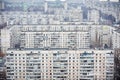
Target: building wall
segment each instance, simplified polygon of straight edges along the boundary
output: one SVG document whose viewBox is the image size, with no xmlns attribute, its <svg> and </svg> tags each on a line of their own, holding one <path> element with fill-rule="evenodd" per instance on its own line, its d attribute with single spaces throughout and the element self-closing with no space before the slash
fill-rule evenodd
<svg viewBox="0 0 120 80">
<path fill-rule="evenodd" d="M 61 48 L 76 49 L 89 48 L 90 46 L 90 40 L 89 27 L 84 25 L 75 25 L 77 26 L 73 25 L 37 25 L 33 27 L 33 25 L 25 25 L 21 27 L 17 26 L 13 26 L 16 28 L 12 28 L 11 31 L 12 35 L 11 36 L 11 48 L 15 48 L 15 44 L 19 44 L 20 42 L 20 47 L 23 48 L 43 48 L 47 49 L 52 48 Z M 17 31 L 19 32 L 16 32 Z"/>
<path fill-rule="evenodd" d="M 11 47 L 13 43 L 17 42 L 21 43 L 21 47 L 31 48 L 36 47 L 41 48 L 46 47 L 46 48 L 50 47 L 63 48 L 67 48 L 73 45 L 74 45 L 74 49 L 90 48 L 90 44 L 91 45 L 95 48 L 96 47 L 100 48 L 104 48 L 105 44 L 110 48 L 112 45 L 112 36 L 110 26 L 102 25 L 88 25 L 90 24 L 85 25 L 79 24 L 74 25 L 66 24 L 54 25 L 50 24 L 52 25 L 22 25 L 24 26 L 18 25 L 14 25 L 12 29 L 11 28 L 12 36 L 11 34 L 12 38 L 16 40 L 11 40 Z M 41 47 L 36 45 L 38 44 L 37 43 L 41 45 Z M 14 35 L 16 35 L 16 38 L 14 38 L 13 34 Z M 19 32 L 14 32 L 17 30 Z"/>
<path fill-rule="evenodd" d="M 4 3 L 4 1 L 2 0 L 0 2 L 0 10 L 5 8 Z"/>
<path fill-rule="evenodd" d="M 83 20 L 83 15 L 82 17 L 83 13 L 82 10 L 78 9 L 68 10 L 68 11 L 61 9 L 56 10 L 55 8 L 55 13 L 53 14 L 44 14 L 41 12 L 35 12 L 37 13 L 31 12 L 18 12 L 20 11 L 16 12 L 12 11 L 14 12 L 1 12 L 3 16 L 4 22 L 6 22 L 9 24 L 7 25 L 11 25 L 26 24 L 59 24 L 65 22 L 82 22 Z"/>
<path fill-rule="evenodd" d="M 115 66 L 114 67 L 115 71 L 114 76 L 114 80 L 119 80 L 120 78 L 120 71 L 119 73 L 120 69 L 120 58 L 119 60 L 120 54 L 120 48 L 116 48 L 115 50 L 114 63 Z"/>
<path fill-rule="evenodd" d="M 120 48 L 120 30 L 119 29 L 114 31 L 113 32 L 113 39 L 112 37 L 113 41 L 113 49 L 118 48 Z"/>
<path fill-rule="evenodd" d="M 92 9 L 88 11 L 88 20 L 94 22 L 96 23 L 94 24 L 98 24 L 100 20 L 100 12 L 98 10 Z"/>
<path fill-rule="evenodd" d="M 6 53 L 7 49 L 10 48 L 10 31 L 8 29 L 4 28 L 5 29 L 1 29 L 1 51 L 4 53 Z"/>
<path fill-rule="evenodd" d="M 0 53 L 0 80 L 6 80 L 6 76 L 5 65 L 5 59 L 4 54 Z"/>
<path fill-rule="evenodd" d="M 114 63 L 114 58 L 113 51 L 111 50 L 63 50 L 41 50 L 42 49 L 37 50 L 27 49 L 29 50 L 8 50 L 7 53 L 6 67 L 7 69 L 7 79 L 15 79 L 20 80 L 20 79 L 24 80 L 29 79 L 29 80 L 40 79 L 44 80 L 49 79 L 49 80 L 53 79 L 56 80 L 67 79 L 71 80 L 82 79 L 80 80 L 87 79 L 91 79 L 89 80 L 98 79 L 102 79 L 111 80 L 113 79 L 114 71 L 114 66 L 113 61 Z"/>
</svg>

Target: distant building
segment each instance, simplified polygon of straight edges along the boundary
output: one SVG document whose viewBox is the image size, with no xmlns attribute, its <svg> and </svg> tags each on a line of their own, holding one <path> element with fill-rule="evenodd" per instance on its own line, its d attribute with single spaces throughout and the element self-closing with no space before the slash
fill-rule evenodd
<svg viewBox="0 0 120 80">
<path fill-rule="evenodd" d="M 102 1 L 106 1 L 115 2 L 119 2 L 119 0 L 99 0 Z"/>
<path fill-rule="evenodd" d="M 120 29 L 115 28 L 117 29 L 113 31 L 113 39 L 112 37 L 113 41 L 113 49 L 120 48 Z"/>
<path fill-rule="evenodd" d="M 79 8 L 78 7 L 79 11 L 76 10 L 78 9 L 68 10 L 69 11 L 61 10 L 57 10 L 55 14 L 44 14 L 40 12 L 13 12 L 2 12 L 1 20 L 4 22 L 6 22 L 6 28 L 2 29 L 1 30 L 1 47 L 4 52 L 9 48 L 11 47 L 12 48 L 16 46 L 14 45 L 21 45 L 20 38 L 22 37 L 20 37 L 22 33 L 25 33 L 25 35 L 33 35 L 36 33 L 41 33 L 41 34 L 46 36 L 47 34 L 51 34 L 50 35 L 55 32 L 56 33 L 60 33 L 60 36 L 62 37 L 63 34 L 66 34 L 66 36 L 63 36 L 65 37 L 60 39 L 62 39 L 66 38 L 66 41 L 68 41 L 67 39 L 67 34 L 69 33 L 73 33 L 70 35 L 73 35 L 74 34 L 77 40 L 74 45 L 77 44 L 76 46 L 77 50 L 79 48 L 90 48 L 91 44 L 93 48 L 94 47 L 103 47 L 103 49 L 106 44 L 109 48 L 111 47 L 111 43 L 110 38 L 111 40 L 110 34 L 110 30 L 108 29 L 112 26 L 102 25 L 95 24 L 95 22 L 82 22 L 82 15 L 83 13 L 81 9 Z M 65 44 L 63 43 L 59 45 L 56 45 L 60 47 L 58 48 L 64 48 L 62 44 Z M 23 40 L 28 40 L 26 39 L 30 36 L 25 36 L 27 37 Z M 43 45 L 43 47 L 49 47 L 51 46 L 47 46 Z M 23 27 L 25 27 L 23 31 L 21 31 Z M 39 31 L 33 31 L 36 29 L 38 29 Z M 66 45 L 64 46 L 70 46 L 65 43 Z M 84 37 L 84 41 L 82 40 L 83 38 L 81 37 Z M 24 47 L 23 44 L 21 47 Z M 24 44 L 24 45 L 28 45 L 26 44 L 28 43 Z M 34 42 L 32 45 L 34 46 Z M 83 35 L 80 35 L 81 33 Z M 3 39 L 6 38 L 6 40 Z M 26 34 L 29 33 L 31 34 Z M 72 45 L 74 44 L 69 44 Z M 33 30 L 31 30 L 32 28 Z M 39 30 L 40 28 L 41 30 Z M 75 34 L 77 34 L 76 36 Z M 77 38 L 79 37 L 79 39 Z M 48 39 L 47 41 L 49 41 Z M 86 42 L 87 40 L 87 44 Z M 42 44 L 41 42 L 40 44 Z M 27 47 L 29 46 L 25 46 Z M 13 14 L 15 15 L 12 15 Z M 44 44 L 44 41 L 43 42 Z"/>
<path fill-rule="evenodd" d="M 4 0 L 0 0 L 0 10 L 4 10 L 5 9 Z"/>
<path fill-rule="evenodd" d="M 19 47 L 24 48 L 48 48 L 46 49 L 53 48 L 62 48 L 77 49 L 81 49 L 98 48 L 102 49 L 107 48 L 111 48 L 112 44 L 112 35 L 110 27 L 112 26 L 102 25 L 93 25 L 89 24 L 85 23 L 87 24 L 76 24 L 70 25 L 72 24 L 67 24 L 47 25 L 21 25 L 14 25 L 13 28 L 10 29 L 11 34 L 10 43 L 10 48 L 15 48 L 15 46 L 19 45 Z M 73 46 L 75 47 L 72 47 Z"/>
<path fill-rule="evenodd" d="M 111 48 L 111 39 L 112 39 L 111 35 L 112 35 L 110 30 L 111 26 L 105 25 L 94 25 L 90 26 L 91 30 L 90 35 L 91 33 L 91 45 L 94 47 L 104 48 L 106 44 L 108 47 L 109 48 Z"/>
<path fill-rule="evenodd" d="M 101 1 L 109 1 L 107 0 L 98 0 Z"/>
<path fill-rule="evenodd" d="M 25 26 L 21 28 L 20 37 L 20 47 L 23 48 L 48 48 L 46 49 L 53 48 L 60 48 L 77 49 L 88 49 L 90 46 L 90 40 L 89 27 L 85 26 L 84 27 L 79 25 L 77 27 L 74 25 L 40 25 L 36 27 L 30 26 L 29 24 L 29 27 Z"/>
<path fill-rule="evenodd" d="M 109 0 L 112 2 L 119 2 L 119 0 Z"/>
<path fill-rule="evenodd" d="M 1 51 L 4 53 L 6 53 L 7 49 L 10 48 L 10 30 L 6 28 L 4 28 L 0 30 L 1 32 L 1 41 L 0 39 L 1 43 Z"/>
<path fill-rule="evenodd" d="M 100 14 L 99 10 L 91 9 L 88 11 L 88 21 L 95 22 L 95 24 L 99 24 L 100 18 Z"/>
</svg>

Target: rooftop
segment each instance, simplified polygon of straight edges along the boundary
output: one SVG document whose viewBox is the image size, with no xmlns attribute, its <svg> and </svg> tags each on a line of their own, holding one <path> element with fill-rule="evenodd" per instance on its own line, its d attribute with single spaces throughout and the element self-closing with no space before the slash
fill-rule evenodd
<svg viewBox="0 0 120 80">
<path fill-rule="evenodd" d="M 68 48 L 48 48 L 50 49 L 44 48 L 20 48 L 22 49 L 9 48 L 8 51 L 32 51 L 30 50 L 35 51 L 40 51 L 38 50 L 45 51 L 49 51 L 56 50 L 54 51 L 59 50 L 61 50 L 66 51 L 64 50 L 71 51 L 114 51 L 111 49 L 100 50 L 98 49 L 80 49 L 72 50 Z"/>
</svg>

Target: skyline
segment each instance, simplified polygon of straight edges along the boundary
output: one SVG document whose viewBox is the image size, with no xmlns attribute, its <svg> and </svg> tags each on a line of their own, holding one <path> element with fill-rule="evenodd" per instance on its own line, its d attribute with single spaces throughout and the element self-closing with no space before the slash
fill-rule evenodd
<svg viewBox="0 0 120 80">
<path fill-rule="evenodd" d="M 58 0 L 54 1 L 47 1 L 39 0 L 28 2 L 29 0 L 24 1 L 16 0 L 6 1 L 2 0 L 0 3 L 0 56 L 0 72 L 0 80 L 120 80 L 120 64 L 119 66 L 120 60 L 119 61 L 120 53 L 120 7 L 119 2 L 112 2 L 113 0 L 106 1 L 90 0 L 73 0 L 62 1 Z"/>
</svg>

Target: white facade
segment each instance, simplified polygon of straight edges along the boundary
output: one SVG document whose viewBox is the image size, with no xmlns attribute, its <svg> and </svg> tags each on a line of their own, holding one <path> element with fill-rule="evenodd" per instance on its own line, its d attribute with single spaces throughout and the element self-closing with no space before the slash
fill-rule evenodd
<svg viewBox="0 0 120 80">
<path fill-rule="evenodd" d="M 20 25 L 25 24 L 25 25 L 29 24 L 33 24 L 31 25 L 35 24 L 40 25 L 38 24 L 59 24 L 65 22 L 74 22 L 72 23 L 78 22 L 82 22 L 83 20 L 83 15 L 82 17 L 83 13 L 82 10 L 78 9 L 66 10 L 60 9 L 56 10 L 55 8 L 55 13 L 53 14 L 44 14 L 41 12 L 35 12 L 37 13 L 33 12 L 1 12 L 3 17 L 3 21 L 8 23 L 8 25 L 16 25 L 20 24 L 18 25 L 22 24 Z M 52 23 L 51 21 L 52 19 Z M 57 20 L 57 23 L 56 22 Z"/>
<path fill-rule="evenodd" d="M 89 10 L 88 13 L 88 20 L 96 23 L 97 25 L 99 23 L 100 17 L 100 12 L 97 10 L 91 9 L 93 10 Z"/>
<path fill-rule="evenodd" d="M 47 12 L 48 8 L 48 4 L 46 0 L 45 2 L 44 7 L 45 10 L 43 11 Z"/>
<path fill-rule="evenodd" d="M 119 2 L 119 0 L 109 0 L 112 2 Z"/>
<path fill-rule="evenodd" d="M 73 25 L 40 25 L 36 27 L 29 26 L 25 26 L 21 28 L 20 37 L 20 43 L 22 48 L 48 48 L 46 49 L 53 48 L 61 48 L 78 49 L 88 49 L 90 46 L 90 40 L 89 27 L 80 25 L 75 25 L 77 26 Z"/>
<path fill-rule="evenodd" d="M 1 30 L 1 49 L 3 53 L 6 53 L 7 49 L 10 48 L 10 31 L 6 28 L 2 29 Z"/>
<path fill-rule="evenodd" d="M 90 10 L 87 21 L 91 21 L 89 22 L 83 22 L 83 10 L 81 10 L 81 7 L 76 7 L 70 6 L 69 8 L 66 2 L 59 8 L 59 6 L 55 7 L 49 7 L 50 5 L 46 2 L 43 7 L 44 7 L 43 12 L 36 11 L 34 12 L 30 11 L 20 12 L 19 11 L 1 12 L 2 16 L 3 22 L 7 23 L 7 28 L 9 29 L 4 28 L 6 29 L 1 30 L 1 46 L 3 51 L 7 51 L 6 58 L 7 80 L 82 80 L 86 79 L 93 80 L 97 79 L 98 80 L 113 80 L 114 70 L 114 56 L 112 52 L 114 51 L 110 50 L 81 50 L 84 49 L 89 49 L 92 44 L 95 47 L 102 47 L 106 44 L 107 44 L 109 48 L 111 46 L 110 41 L 111 37 L 110 26 L 102 25 L 98 25 L 99 23 L 100 15 L 99 10 Z M 12 48 L 11 50 L 7 48 Z M 26 5 L 23 7 L 27 7 Z"/>
<path fill-rule="evenodd" d="M 64 79 L 67 80 L 73 80 L 82 79 L 80 80 L 87 79 L 91 79 L 89 80 L 97 79 L 97 80 L 99 79 L 104 80 L 102 79 L 109 80 L 113 80 L 114 70 L 114 58 L 113 51 L 111 50 L 66 50 L 62 49 L 60 50 L 56 49 L 46 50 L 36 50 L 32 49 L 24 50 L 13 50 L 13 49 L 7 51 L 7 58 L 6 62 L 7 74 L 7 80 L 13 80 L 11 79 L 20 80 L 27 80 L 25 79 L 33 80 L 37 79 L 46 80 L 53 80 L 51 79 L 58 80 Z"/>
<path fill-rule="evenodd" d="M 120 29 L 116 29 L 118 30 L 113 31 L 113 39 L 112 37 L 113 41 L 113 49 L 118 48 L 120 48 Z"/>
<path fill-rule="evenodd" d="M 74 25 L 68 24 L 59 24 L 57 25 L 21 25 L 14 25 L 12 29 L 11 27 L 11 34 L 12 32 L 11 39 L 11 48 L 14 48 L 15 44 L 21 44 L 21 47 L 26 48 L 51 48 L 70 48 L 70 46 L 74 46 L 75 47 L 70 49 L 75 49 L 90 48 L 90 46 L 93 46 L 94 48 L 98 47 L 100 48 L 104 48 L 105 45 L 107 45 L 109 49 L 112 45 L 112 33 L 111 26 L 103 25 L 93 25 L 89 24 L 85 25 L 79 24 Z"/>
</svg>

